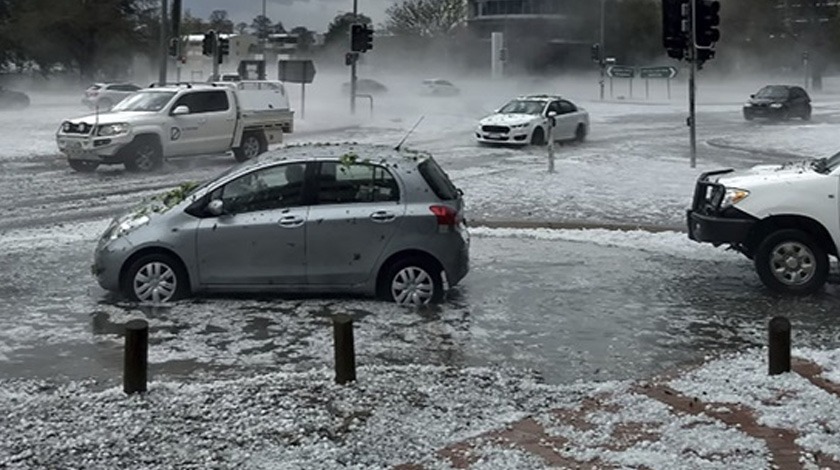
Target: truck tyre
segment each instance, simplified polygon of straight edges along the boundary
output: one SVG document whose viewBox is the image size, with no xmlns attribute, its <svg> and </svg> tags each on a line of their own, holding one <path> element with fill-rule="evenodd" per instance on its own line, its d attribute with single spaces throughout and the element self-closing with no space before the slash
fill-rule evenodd
<svg viewBox="0 0 840 470">
<path fill-rule="evenodd" d="M 159 143 L 154 138 L 141 136 L 135 139 L 127 148 L 123 156 L 126 169 L 133 172 L 150 172 L 159 169 L 163 163 L 162 151 Z"/>
<path fill-rule="evenodd" d="M 99 162 L 93 161 L 80 160 L 68 159 L 69 166 L 74 170 L 78 172 L 85 173 L 90 173 L 95 171 L 99 167 Z"/>
<path fill-rule="evenodd" d="M 829 271 L 829 259 L 824 249 L 808 233 L 795 229 L 783 229 L 769 234 L 759 245 L 755 254 L 754 261 L 757 273 L 764 284 L 770 289 L 779 293 L 798 295 L 805 295 L 813 293 L 822 288 L 827 279 Z"/>
<path fill-rule="evenodd" d="M 244 134 L 239 147 L 233 149 L 235 159 L 239 162 L 247 161 L 255 158 L 265 151 L 267 147 L 264 137 L 261 133 L 250 132 Z"/>
</svg>

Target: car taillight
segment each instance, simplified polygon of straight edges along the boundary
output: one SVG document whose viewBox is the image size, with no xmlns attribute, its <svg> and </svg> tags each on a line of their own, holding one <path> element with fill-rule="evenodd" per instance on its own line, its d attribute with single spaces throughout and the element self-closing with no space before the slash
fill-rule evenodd
<svg viewBox="0 0 840 470">
<path fill-rule="evenodd" d="M 458 223 L 458 212 L 454 209 L 448 206 L 440 205 L 432 205 L 430 208 L 431 212 L 435 215 L 438 226 L 455 227 Z"/>
</svg>

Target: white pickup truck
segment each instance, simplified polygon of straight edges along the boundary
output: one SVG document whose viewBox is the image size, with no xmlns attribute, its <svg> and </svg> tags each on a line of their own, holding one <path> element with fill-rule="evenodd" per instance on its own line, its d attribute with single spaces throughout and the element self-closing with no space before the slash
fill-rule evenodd
<svg viewBox="0 0 840 470">
<path fill-rule="evenodd" d="M 127 97 L 109 111 L 63 121 L 56 134 L 58 149 L 67 156 L 69 164 L 75 171 L 92 172 L 101 164 L 124 164 L 129 171 L 151 171 L 160 167 L 166 158 L 226 153 L 232 150 L 237 161 L 243 161 L 253 158 L 266 150 L 269 144 L 282 142 L 283 134 L 293 132 L 293 115 L 283 83 L 275 81 L 242 81 L 209 84 L 185 83 L 146 88 Z"/>
<path fill-rule="evenodd" d="M 728 245 L 754 261 L 755 268 L 762 282 L 771 290 L 788 294 L 809 294 L 821 289 L 827 280 L 830 265 L 829 256 L 837 257 L 840 250 L 840 152 L 831 157 L 781 165 L 763 165 L 740 171 L 730 169 L 704 173 L 697 180 L 692 206 L 687 212 L 688 234 L 692 240 L 720 245 Z"/>
</svg>

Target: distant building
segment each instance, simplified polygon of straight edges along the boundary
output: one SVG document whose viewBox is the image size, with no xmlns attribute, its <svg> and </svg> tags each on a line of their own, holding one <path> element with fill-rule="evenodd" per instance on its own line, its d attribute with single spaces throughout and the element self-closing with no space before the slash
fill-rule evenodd
<svg viewBox="0 0 840 470">
<path fill-rule="evenodd" d="M 587 31 L 584 23 L 586 19 L 592 19 L 593 13 L 597 14 L 597 5 L 594 9 L 592 4 L 597 2 L 582 0 L 467 0 L 468 15 L 467 20 L 468 27 L 481 43 L 486 43 L 487 51 L 486 57 L 489 62 L 490 38 L 492 32 L 500 32 L 504 34 L 505 50 L 503 56 L 507 67 L 530 69 L 542 69 L 554 67 L 561 67 L 565 64 L 578 62 L 585 56 L 595 36 L 591 30 Z"/>
</svg>

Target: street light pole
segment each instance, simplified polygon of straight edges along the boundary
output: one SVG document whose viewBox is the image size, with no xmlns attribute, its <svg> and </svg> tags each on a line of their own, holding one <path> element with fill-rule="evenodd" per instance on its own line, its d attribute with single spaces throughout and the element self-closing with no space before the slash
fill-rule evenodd
<svg viewBox="0 0 840 470">
<path fill-rule="evenodd" d="M 606 55 L 605 40 L 605 0 L 601 0 L 600 5 L 600 55 L 599 59 L 600 71 L 600 78 L 599 82 L 600 90 L 600 100 L 604 100 L 605 80 L 605 59 Z"/>
<path fill-rule="evenodd" d="M 160 40 L 159 49 L 160 58 L 159 77 L 158 81 L 160 85 L 164 85 L 167 80 L 168 53 L 169 31 L 167 18 L 168 0 L 162 0 L 161 13 L 161 20 L 159 42 Z"/>
<path fill-rule="evenodd" d="M 356 99 L 357 77 L 357 63 L 358 55 L 353 58 L 351 65 L 350 95 L 350 108 L 351 114 L 355 114 L 355 110 L 356 108 L 355 103 Z M 358 6 L 358 0 L 353 0 L 353 20 L 354 24 L 357 20 Z"/>
</svg>

